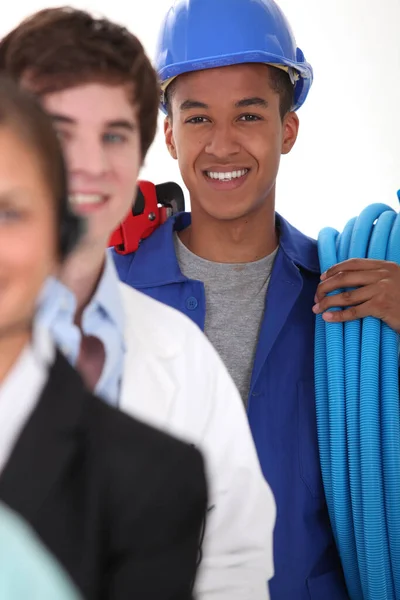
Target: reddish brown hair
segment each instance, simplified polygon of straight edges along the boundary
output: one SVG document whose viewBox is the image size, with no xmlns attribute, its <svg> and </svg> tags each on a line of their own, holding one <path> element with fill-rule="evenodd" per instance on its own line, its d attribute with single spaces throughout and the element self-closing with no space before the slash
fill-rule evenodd
<svg viewBox="0 0 400 600">
<path fill-rule="evenodd" d="M 117 85 L 126 85 L 132 94 L 132 104 L 137 107 L 141 138 L 141 152 L 143 161 L 155 137 L 160 94 L 157 76 L 139 40 L 126 29 L 106 19 L 95 18 L 87 12 L 66 7 L 42 10 L 27 18 L 0 42 L 0 71 L 4 71 L 18 81 L 25 77 L 35 92 L 40 95 L 73 87 L 77 85 L 96 82 Z"/>
</svg>

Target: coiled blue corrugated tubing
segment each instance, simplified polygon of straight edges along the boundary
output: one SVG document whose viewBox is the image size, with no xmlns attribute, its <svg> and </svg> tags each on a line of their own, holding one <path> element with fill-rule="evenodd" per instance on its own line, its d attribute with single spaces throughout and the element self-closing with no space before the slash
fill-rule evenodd
<svg viewBox="0 0 400 600">
<path fill-rule="evenodd" d="M 371 317 L 346 323 L 326 323 L 318 314 L 316 325 L 315 350 L 316 410 L 322 474 L 329 513 L 351 600 L 400 600 L 400 431 L 398 334 L 378 319 Z M 358 218 L 351 219 L 341 234 L 330 228 L 323 229 L 319 236 L 318 245 L 321 273 L 335 264 L 350 258 L 368 258 L 392 261 L 400 264 L 400 215 L 386 204 L 373 204 L 365 209 Z"/>
</svg>

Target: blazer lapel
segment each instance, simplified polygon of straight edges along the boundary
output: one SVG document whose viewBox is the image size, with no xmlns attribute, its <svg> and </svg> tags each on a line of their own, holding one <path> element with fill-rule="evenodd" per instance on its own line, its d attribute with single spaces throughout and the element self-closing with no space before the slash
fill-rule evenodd
<svg viewBox="0 0 400 600">
<path fill-rule="evenodd" d="M 30 418 L 24 428 L 0 477 L 0 498 L 31 522 L 56 483 L 63 474 L 77 447 L 77 437 L 82 419 L 82 401 L 83 385 L 78 375 L 58 352 L 55 362 L 50 371 L 48 382 Z"/>
</svg>

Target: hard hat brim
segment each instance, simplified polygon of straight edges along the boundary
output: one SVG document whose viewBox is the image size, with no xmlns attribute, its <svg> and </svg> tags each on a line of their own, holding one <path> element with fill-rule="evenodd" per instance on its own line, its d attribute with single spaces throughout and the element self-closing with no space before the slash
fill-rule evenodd
<svg viewBox="0 0 400 600">
<path fill-rule="evenodd" d="M 259 63 L 274 66 L 282 65 L 298 73 L 299 79 L 295 85 L 295 101 L 294 110 L 297 110 L 304 102 L 313 81 L 313 71 L 311 66 L 307 61 L 299 62 L 290 60 L 278 55 L 257 50 L 258 51 L 250 51 L 227 55 L 190 60 L 158 68 L 159 77 L 163 91 L 160 108 L 165 113 L 167 112 L 164 100 L 166 90 L 168 86 L 174 79 L 180 75 L 196 71 L 248 63 Z"/>
</svg>

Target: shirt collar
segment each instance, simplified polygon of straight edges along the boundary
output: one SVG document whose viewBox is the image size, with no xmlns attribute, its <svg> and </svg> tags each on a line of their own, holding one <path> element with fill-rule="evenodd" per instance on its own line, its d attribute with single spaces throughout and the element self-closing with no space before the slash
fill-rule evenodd
<svg viewBox="0 0 400 600">
<path fill-rule="evenodd" d="M 37 361 L 39 361 L 47 368 L 54 362 L 55 356 L 55 346 L 49 331 L 43 325 L 36 317 L 33 324 L 31 344 L 33 355 Z"/>
<path fill-rule="evenodd" d="M 279 232 L 279 240 L 280 246 L 284 252 L 293 263 L 313 273 L 320 273 L 320 268 L 318 254 L 317 241 L 307 236 L 294 227 L 276 212 L 276 225 Z"/>
<path fill-rule="evenodd" d="M 97 309 L 101 310 L 109 319 L 113 321 L 122 337 L 124 333 L 124 313 L 119 288 L 119 280 L 115 266 L 111 256 L 106 251 L 104 269 L 94 295 L 91 301 L 84 311 L 83 316 L 84 321 L 85 315 L 90 312 Z"/>
<path fill-rule="evenodd" d="M 133 287 L 150 287 L 188 280 L 181 272 L 176 255 L 174 244 L 174 231 L 180 231 L 191 224 L 191 213 L 180 213 L 171 217 L 150 236 L 143 241 L 132 258 L 127 279 Z M 291 225 L 280 215 L 276 213 L 276 223 L 280 236 L 280 246 L 288 258 L 298 266 L 315 273 L 320 273 L 317 246 L 316 241 L 306 236 Z"/>
<path fill-rule="evenodd" d="M 86 307 L 83 313 L 82 320 L 84 325 L 85 319 L 94 311 L 99 310 L 109 319 L 114 323 L 123 338 L 124 332 L 124 314 L 122 302 L 119 291 L 119 281 L 116 269 L 111 256 L 105 252 L 105 262 L 103 271 L 95 292 L 90 302 Z M 54 277 L 50 277 L 46 282 L 39 297 L 37 305 L 37 321 L 45 325 L 55 320 L 58 316 L 60 311 L 64 311 L 73 319 L 76 309 L 76 299 L 72 292 L 61 282 Z"/>
</svg>

